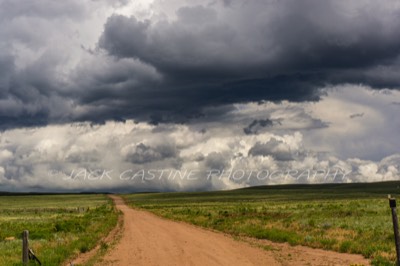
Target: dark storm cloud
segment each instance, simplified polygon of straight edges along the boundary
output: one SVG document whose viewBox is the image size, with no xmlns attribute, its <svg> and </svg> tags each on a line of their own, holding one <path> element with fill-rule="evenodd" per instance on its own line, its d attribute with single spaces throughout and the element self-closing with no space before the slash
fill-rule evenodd
<svg viewBox="0 0 400 266">
<path fill-rule="evenodd" d="M 190 113 L 205 106 L 259 100 L 263 99 L 277 101 L 286 99 L 293 101 L 318 100 L 319 93 L 318 88 L 331 83 L 369 83 L 373 86 L 385 85 L 385 76 L 373 68 L 380 66 L 390 69 L 397 66 L 395 60 L 400 51 L 400 22 L 399 9 L 394 7 L 392 2 L 387 2 L 387 7 L 368 1 L 348 3 L 343 1 L 267 1 L 262 3 L 254 1 L 231 1 L 232 3 L 221 6 L 185 6 L 176 11 L 176 20 L 140 21 L 134 17 L 116 15 L 109 17 L 98 45 L 116 58 L 136 58 L 153 66 L 167 77 L 164 84 L 167 89 L 162 92 L 155 90 L 162 98 L 169 97 L 173 99 L 171 106 L 160 101 L 162 108 L 179 113 L 183 110 Z M 390 79 L 398 86 L 400 82 Z M 158 109 L 152 105 L 151 110 Z"/>
<path fill-rule="evenodd" d="M 272 127 L 274 123 L 272 120 L 268 119 L 263 120 L 263 119 L 258 120 L 256 119 L 246 127 L 243 129 L 244 133 L 248 135 L 253 134 L 257 134 L 258 131 L 261 126 L 261 128 L 266 127 Z M 276 122 L 280 123 L 279 121 Z"/>
<path fill-rule="evenodd" d="M 163 160 L 169 158 L 173 158 L 177 156 L 178 152 L 174 146 L 168 145 L 159 146 L 153 147 L 147 145 L 140 143 L 130 148 L 126 156 L 126 161 L 136 164 L 142 164 L 154 162 Z"/>
<path fill-rule="evenodd" d="M 35 124 L 88 120 L 99 123 L 110 120 L 138 119 L 157 124 L 161 122 L 173 122 L 184 123 L 191 119 L 207 116 L 207 108 L 252 101 L 278 101 L 287 100 L 297 102 L 319 100 L 322 93 L 320 89 L 330 84 L 363 83 L 374 88 L 388 87 L 394 89 L 400 88 L 400 80 L 397 75 L 400 65 L 400 9 L 394 1 L 320 1 L 312 0 L 290 1 L 249 1 L 237 0 L 208 2 L 194 5 L 184 0 L 174 14 L 161 15 L 157 14 L 148 19 L 114 14 L 105 21 L 103 32 L 97 41 L 97 47 L 81 48 L 95 44 L 81 42 L 87 32 L 79 27 L 88 19 L 93 18 L 100 3 L 115 7 L 127 4 L 126 0 L 86 2 L 71 0 L 58 3 L 46 0 L 24 1 L 2 0 L 0 4 L 0 17 L 3 22 L 0 28 L 0 104 L 7 107 L 0 107 L 0 121 L 2 128 Z M 218 114 L 209 114 L 218 117 L 224 113 L 223 107 Z M 89 22 L 85 27 L 93 26 Z"/>
<path fill-rule="evenodd" d="M 186 74 L 197 77 L 231 77 L 239 74 L 241 78 L 248 78 L 250 74 L 268 75 L 306 73 L 313 70 L 325 70 L 335 68 L 347 69 L 370 66 L 380 63 L 387 63 L 399 54 L 400 42 L 396 36 L 400 33 L 399 24 L 399 10 L 387 8 L 386 10 L 371 2 L 363 1 L 351 4 L 341 1 L 267 1 L 263 2 L 249 1 L 233 7 L 216 8 L 197 6 L 180 8 L 177 12 L 177 19 L 173 21 L 166 20 L 155 23 L 148 21 L 139 21 L 135 18 L 116 15 L 109 18 L 105 26 L 104 32 L 99 45 L 117 57 L 135 57 L 151 64 L 164 71 L 184 79 Z"/>
<path fill-rule="evenodd" d="M 206 168 L 214 170 L 219 170 L 221 171 L 230 167 L 229 159 L 227 158 L 226 154 L 221 153 L 217 152 L 212 152 L 205 157 L 205 164 Z"/>
<path fill-rule="evenodd" d="M 279 161 L 287 161 L 294 160 L 294 158 L 291 151 L 289 146 L 282 141 L 277 140 L 274 138 L 265 143 L 262 143 L 258 142 L 249 150 L 248 154 L 252 156 L 271 156 L 275 159 Z"/>
<path fill-rule="evenodd" d="M 50 120 L 53 111 L 51 107 L 53 103 L 59 102 L 58 107 L 62 111 L 62 107 L 65 103 L 65 98 L 60 98 L 55 100 L 53 90 L 59 83 L 55 77 L 51 65 L 45 60 L 39 60 L 34 64 L 27 67 L 21 70 L 16 70 L 13 56 L 7 56 L 5 59 L 0 57 L 0 130 L 4 130 L 10 128 L 25 126 L 31 126 L 46 125 Z M 59 116 L 55 122 L 61 122 Z"/>
<path fill-rule="evenodd" d="M 7 55 L 4 55 L 0 53 L 0 99 L 3 98 L 7 97 L 10 91 L 10 84 L 13 72 L 14 72 L 14 61 L 12 57 Z"/>
</svg>

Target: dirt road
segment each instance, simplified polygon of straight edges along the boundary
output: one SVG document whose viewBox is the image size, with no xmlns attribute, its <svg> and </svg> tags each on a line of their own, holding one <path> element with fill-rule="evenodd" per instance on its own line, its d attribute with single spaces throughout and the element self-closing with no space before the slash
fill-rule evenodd
<svg viewBox="0 0 400 266">
<path fill-rule="evenodd" d="M 184 223 L 170 221 L 156 216 L 148 212 L 132 209 L 125 205 L 120 197 L 112 196 L 116 205 L 124 214 L 124 226 L 121 240 L 104 258 L 100 265 L 116 265 L 120 266 L 139 265 L 223 265 L 272 265 L 341 265 L 360 264 L 369 265 L 368 261 L 357 255 L 342 254 L 338 253 L 302 247 L 292 247 L 288 245 L 271 243 L 274 247 L 270 250 L 264 250 L 234 239 L 221 233 L 214 232 Z"/>
</svg>

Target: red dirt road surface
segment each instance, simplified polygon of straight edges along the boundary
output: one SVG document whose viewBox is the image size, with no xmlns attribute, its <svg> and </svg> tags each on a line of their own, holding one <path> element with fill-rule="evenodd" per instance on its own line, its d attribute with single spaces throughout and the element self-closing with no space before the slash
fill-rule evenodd
<svg viewBox="0 0 400 266">
<path fill-rule="evenodd" d="M 224 234 L 203 229 L 189 224 L 167 220 L 147 212 L 130 208 L 126 205 L 120 197 L 111 196 L 119 210 L 124 213 L 124 225 L 121 239 L 117 245 L 105 255 L 100 265 L 116 265 L 120 266 L 141 265 L 149 266 L 154 265 L 197 265 L 201 266 L 224 265 L 236 265 L 240 266 L 251 265 L 266 265 L 270 266 L 277 265 L 369 265 L 369 261 L 358 255 L 344 254 L 302 247 L 292 247 L 288 245 L 269 242 L 268 246 L 273 246 L 272 250 L 265 250 L 241 241 L 235 240 L 231 237 Z"/>
</svg>

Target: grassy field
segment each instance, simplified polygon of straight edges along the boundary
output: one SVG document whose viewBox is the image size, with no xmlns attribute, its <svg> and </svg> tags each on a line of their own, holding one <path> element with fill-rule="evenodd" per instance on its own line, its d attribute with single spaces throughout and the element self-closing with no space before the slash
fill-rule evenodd
<svg viewBox="0 0 400 266">
<path fill-rule="evenodd" d="M 24 196 L 21 195 L 17 196 L 0 196 L 0 265 L 10 266 L 11 265 L 22 265 L 21 260 L 21 249 L 22 245 L 21 234 L 24 230 L 29 230 L 30 246 L 41 261 L 43 265 L 60 265 L 68 259 L 81 252 L 85 252 L 94 247 L 97 241 L 108 233 L 117 223 L 118 214 L 111 201 L 104 195 L 30 195 Z"/>
<path fill-rule="evenodd" d="M 394 265 L 395 255 L 393 229 L 387 195 L 397 196 L 400 191 L 400 182 L 384 182 L 386 183 L 363 184 L 294 185 L 250 188 L 230 191 L 199 193 L 154 193 L 123 195 L 128 204 L 148 210 L 158 215 L 171 219 L 192 223 L 203 227 L 210 228 L 237 236 L 248 236 L 261 239 L 267 239 L 279 242 L 287 242 L 293 245 L 301 245 L 349 253 L 359 253 L 372 260 L 373 265 Z"/>
</svg>

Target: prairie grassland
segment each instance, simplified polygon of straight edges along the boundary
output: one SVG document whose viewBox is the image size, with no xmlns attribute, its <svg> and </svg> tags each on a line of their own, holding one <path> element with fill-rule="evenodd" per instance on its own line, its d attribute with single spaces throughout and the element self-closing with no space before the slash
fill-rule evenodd
<svg viewBox="0 0 400 266">
<path fill-rule="evenodd" d="M 400 182 L 386 182 L 371 184 L 340 184 L 318 185 L 295 185 L 258 187 L 228 191 L 196 193 L 151 193 L 124 195 L 124 199 L 130 205 L 148 210 L 158 215 L 171 219 L 182 221 L 228 233 L 235 236 L 248 236 L 260 239 L 267 239 L 278 242 L 287 242 L 293 245 L 302 245 L 341 252 L 361 254 L 372 260 L 373 265 L 394 265 L 395 254 L 393 230 L 390 210 L 387 198 L 387 194 L 394 196 L 400 192 Z"/>
<path fill-rule="evenodd" d="M 0 265 L 8 266 L 13 265 L 22 265 L 21 260 L 21 252 L 22 246 L 21 233 L 25 230 L 29 230 L 30 246 L 41 261 L 43 265 L 61 265 L 69 258 L 92 249 L 101 238 L 106 235 L 117 223 L 118 214 L 113 205 L 111 200 L 104 195 L 20 195 L 18 196 L 0 196 Z"/>
</svg>

